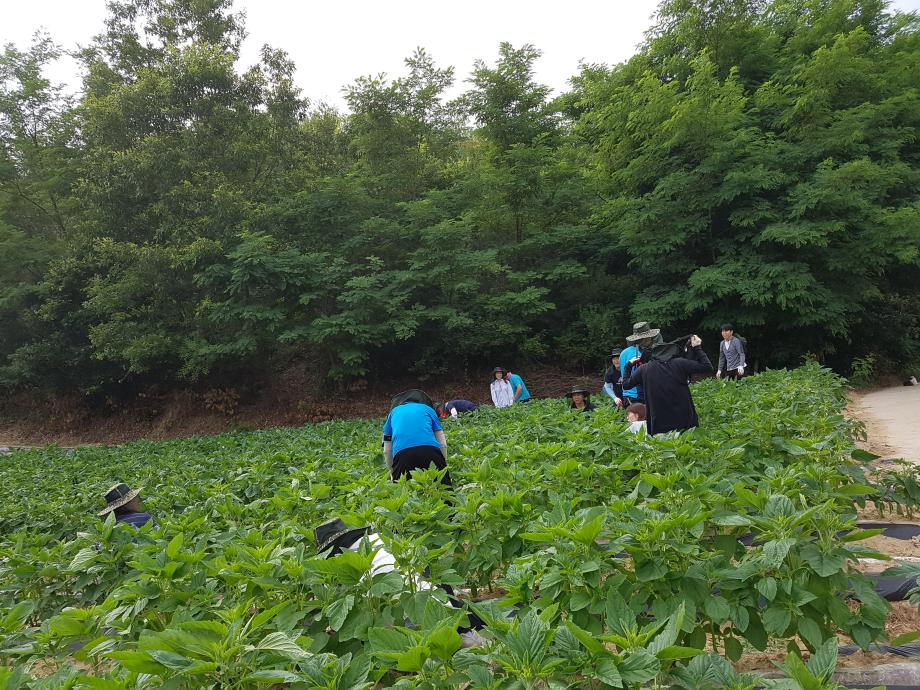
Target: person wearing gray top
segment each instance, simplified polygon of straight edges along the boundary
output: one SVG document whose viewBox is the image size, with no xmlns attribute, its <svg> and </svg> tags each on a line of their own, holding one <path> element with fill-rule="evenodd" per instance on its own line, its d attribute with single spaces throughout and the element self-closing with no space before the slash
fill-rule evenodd
<svg viewBox="0 0 920 690">
<path fill-rule="evenodd" d="M 732 324 L 722 324 L 721 329 L 723 340 L 720 344 L 718 365 L 716 375 L 720 379 L 724 374 L 726 378 L 737 379 L 744 375 L 746 364 L 744 347 L 740 339 L 734 336 L 734 329 Z"/>
</svg>

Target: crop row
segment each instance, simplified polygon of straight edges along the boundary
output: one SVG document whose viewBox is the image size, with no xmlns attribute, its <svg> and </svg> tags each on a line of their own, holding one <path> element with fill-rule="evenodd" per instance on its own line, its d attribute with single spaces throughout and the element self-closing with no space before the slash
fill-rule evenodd
<svg viewBox="0 0 920 690">
<path fill-rule="evenodd" d="M 794 654 L 787 662 L 791 676 L 828 678 L 841 632 L 863 646 L 883 636 L 888 606 L 853 564 L 855 558 L 878 555 L 858 543 L 871 533 L 855 531 L 855 505 L 867 500 L 911 505 L 914 480 L 891 472 L 877 483 L 854 454 L 853 435 L 860 430 L 842 416 L 843 381 L 812 364 L 734 382 L 705 381 L 694 388 L 703 426 L 678 436 L 652 439 L 628 434 L 620 412 L 606 407 L 589 416 L 571 412 L 560 401 L 542 401 L 505 410 L 484 409 L 449 423 L 450 470 L 457 490 L 445 491 L 433 470 L 407 483 L 389 483 L 381 455 L 379 421 L 334 422 L 308 427 L 106 448 L 17 452 L 0 470 L 0 635 L 0 654 L 30 687 L 153 687 L 360 687 L 372 683 L 417 687 L 633 687 L 655 682 L 687 687 L 753 687 L 759 680 L 737 675 L 726 661 L 779 642 L 814 651 L 808 668 Z M 372 553 L 365 549 L 322 560 L 312 546 L 312 528 L 336 514 L 352 525 L 372 524 L 397 560 L 398 572 L 369 575 Z M 145 501 L 161 526 L 136 530 L 95 519 L 100 491 L 119 478 L 144 487 Z M 488 626 L 484 648 L 461 650 L 458 629 L 467 619 L 441 592 L 417 587 L 422 579 L 460 587 Z M 59 673 L 46 681 L 34 680 L 39 667 Z"/>
</svg>

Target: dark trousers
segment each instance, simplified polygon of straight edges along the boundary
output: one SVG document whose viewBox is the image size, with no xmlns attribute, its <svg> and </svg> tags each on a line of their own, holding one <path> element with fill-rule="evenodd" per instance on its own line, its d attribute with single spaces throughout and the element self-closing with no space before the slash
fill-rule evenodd
<svg viewBox="0 0 920 690">
<path fill-rule="evenodd" d="M 726 370 L 722 374 L 723 378 L 733 380 L 739 380 L 743 375 L 739 374 L 737 368 L 736 369 Z"/>
<path fill-rule="evenodd" d="M 426 469 L 433 465 L 440 470 L 446 470 L 446 461 L 440 449 L 432 446 L 417 446 L 403 449 L 393 457 L 392 477 L 393 481 L 398 481 L 401 477 L 410 475 L 415 469 Z M 453 486 L 449 473 L 445 471 L 441 481 L 448 486 Z"/>
</svg>

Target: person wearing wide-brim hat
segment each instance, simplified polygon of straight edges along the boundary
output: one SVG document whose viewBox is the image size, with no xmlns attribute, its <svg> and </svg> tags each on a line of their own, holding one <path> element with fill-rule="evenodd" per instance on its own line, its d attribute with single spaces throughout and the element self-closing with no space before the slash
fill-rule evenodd
<svg viewBox="0 0 920 690">
<path fill-rule="evenodd" d="M 139 498 L 142 488 L 132 489 L 124 482 L 118 482 L 104 493 L 104 499 L 107 503 L 106 508 L 98 513 L 98 517 L 105 517 L 110 513 L 114 513 L 116 522 L 123 522 L 136 527 L 141 527 L 154 519 L 149 513 L 144 512 Z"/>
<path fill-rule="evenodd" d="M 394 482 L 405 476 L 410 475 L 416 470 L 428 468 L 432 466 L 444 471 L 441 482 L 451 486 L 451 479 L 447 467 L 447 450 L 446 437 L 433 401 L 424 391 L 413 389 L 396 395 L 392 400 L 392 407 L 383 427 L 383 446 L 384 456 Z"/>
<path fill-rule="evenodd" d="M 596 407 L 590 400 L 590 391 L 585 387 L 575 385 L 566 395 L 571 401 L 571 408 L 582 412 L 587 413 L 594 411 Z"/>
<path fill-rule="evenodd" d="M 514 404 L 514 391 L 509 381 L 505 378 L 507 371 L 505 368 L 498 366 L 493 369 L 492 376 L 492 380 L 490 384 L 490 392 L 493 403 L 496 408 L 502 408 L 510 406 Z"/>
<path fill-rule="evenodd" d="M 397 571 L 395 557 L 390 553 L 380 537 L 371 527 L 348 527 L 341 518 L 336 517 L 314 528 L 314 540 L 317 554 L 326 558 L 336 556 L 347 550 L 358 552 L 364 543 L 374 554 L 369 573 L 370 577 L 390 572 Z M 448 585 L 434 585 L 430 582 L 417 576 L 410 576 L 400 573 L 407 584 L 411 578 L 414 591 L 429 591 L 441 588 L 448 596 L 449 605 L 453 608 L 466 610 L 464 603 L 455 598 L 453 589 Z M 486 642 L 475 630 L 483 629 L 485 623 L 473 613 L 467 612 L 471 627 L 459 627 L 463 648 L 480 646 Z"/>
<path fill-rule="evenodd" d="M 625 338 L 629 346 L 620 353 L 619 359 L 621 376 L 625 380 L 631 372 L 627 371 L 632 361 L 638 361 L 642 354 L 655 340 L 660 338 L 660 329 L 651 328 L 648 322 L 643 321 L 633 324 L 633 333 Z M 644 394 L 640 386 L 629 388 L 624 386 L 623 393 L 624 406 L 639 402 L 645 402 Z"/>
<path fill-rule="evenodd" d="M 620 372 L 620 357 L 622 352 L 622 348 L 614 348 L 610 356 L 610 365 L 606 370 L 604 376 L 604 385 L 603 389 L 604 393 L 612 399 L 617 407 L 624 407 L 622 383 L 622 376 Z"/>
<path fill-rule="evenodd" d="M 314 528 L 314 540 L 317 553 L 323 553 L 330 549 L 329 555 L 336 555 L 344 549 L 349 548 L 369 531 L 369 527 L 358 527 L 350 528 L 339 518 L 334 518 Z"/>
</svg>

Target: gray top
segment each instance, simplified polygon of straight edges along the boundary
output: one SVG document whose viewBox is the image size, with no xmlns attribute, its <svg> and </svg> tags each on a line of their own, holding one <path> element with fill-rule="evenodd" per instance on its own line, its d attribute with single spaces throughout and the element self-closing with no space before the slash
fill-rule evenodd
<svg viewBox="0 0 920 690">
<path fill-rule="evenodd" d="M 719 349 L 719 361 L 717 369 L 722 372 L 731 371 L 746 367 L 746 363 L 744 349 L 741 342 L 738 338 L 734 337 L 728 341 L 723 340 L 720 344 Z"/>
</svg>

